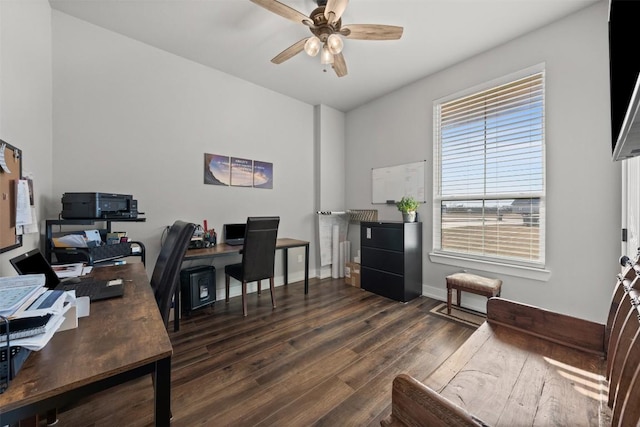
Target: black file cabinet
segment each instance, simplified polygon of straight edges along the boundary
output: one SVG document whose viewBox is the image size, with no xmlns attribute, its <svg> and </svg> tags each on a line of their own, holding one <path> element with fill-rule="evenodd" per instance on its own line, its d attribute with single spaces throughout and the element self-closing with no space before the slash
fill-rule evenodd
<svg viewBox="0 0 640 427">
<path fill-rule="evenodd" d="M 417 297 L 422 294 L 422 223 L 418 222 L 409 223 L 399 222 L 361 222 L 361 287 L 366 290 L 399 301 L 406 302 Z"/>
</svg>

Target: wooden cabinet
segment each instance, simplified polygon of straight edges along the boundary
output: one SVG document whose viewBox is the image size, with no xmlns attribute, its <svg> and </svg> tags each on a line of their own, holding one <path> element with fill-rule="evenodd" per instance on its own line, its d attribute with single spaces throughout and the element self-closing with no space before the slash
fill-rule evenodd
<svg viewBox="0 0 640 427">
<path fill-rule="evenodd" d="M 422 294 L 422 223 L 418 222 L 409 223 L 397 222 L 361 222 L 361 287 L 366 290 L 399 301 L 406 302 L 417 297 Z"/>
</svg>

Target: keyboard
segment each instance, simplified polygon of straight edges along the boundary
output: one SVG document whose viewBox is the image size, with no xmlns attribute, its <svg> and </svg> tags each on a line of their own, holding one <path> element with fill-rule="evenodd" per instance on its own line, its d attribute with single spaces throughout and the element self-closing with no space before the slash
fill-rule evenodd
<svg viewBox="0 0 640 427">
<path fill-rule="evenodd" d="M 75 289 L 76 297 L 89 297 L 91 301 L 95 301 L 105 299 L 117 297 L 122 297 L 124 293 L 124 288 L 122 279 L 106 280 L 93 280 L 89 279 L 70 283 L 64 282 L 59 285 L 55 288 L 67 291 Z"/>
<path fill-rule="evenodd" d="M 64 284 L 64 283 L 58 286 L 64 290 L 75 290 L 76 297 L 88 296 L 90 297 L 97 296 L 100 291 L 100 287 L 95 286 L 95 282 L 91 281 L 81 281 L 83 282 Z"/>
</svg>

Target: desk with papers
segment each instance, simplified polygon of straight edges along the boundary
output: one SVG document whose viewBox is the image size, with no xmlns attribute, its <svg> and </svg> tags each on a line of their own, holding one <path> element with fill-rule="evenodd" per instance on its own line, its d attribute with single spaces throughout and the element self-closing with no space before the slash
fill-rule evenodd
<svg viewBox="0 0 640 427">
<path fill-rule="evenodd" d="M 0 395 L 0 425 L 12 424 L 21 420 L 59 408 L 84 396 L 148 374 L 153 375 L 155 387 L 155 426 L 168 426 L 170 421 L 170 384 L 172 347 L 142 262 L 123 265 L 95 268 L 91 274 L 100 280 L 116 276 L 125 278 L 124 297 L 91 303 L 91 316 L 80 319 L 77 328 L 56 333 L 43 349 L 32 353 L 6 391 Z"/>
</svg>

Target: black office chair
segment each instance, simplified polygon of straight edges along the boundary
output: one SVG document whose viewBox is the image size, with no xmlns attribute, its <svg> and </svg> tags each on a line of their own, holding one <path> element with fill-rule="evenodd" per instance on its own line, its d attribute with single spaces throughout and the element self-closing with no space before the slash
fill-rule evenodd
<svg viewBox="0 0 640 427">
<path fill-rule="evenodd" d="M 195 229 L 195 224 L 177 220 L 171 227 L 164 243 L 158 256 L 150 282 L 163 320 L 166 328 L 168 325 L 172 299 L 177 287 L 182 261 Z"/>
<path fill-rule="evenodd" d="M 230 276 L 242 282 L 242 293 L 243 315 L 247 316 L 246 291 L 247 283 L 266 279 L 270 279 L 270 289 L 273 309 L 276 305 L 274 287 L 274 268 L 275 254 L 279 217 L 248 217 L 246 226 L 244 244 L 242 251 L 242 263 L 225 266 L 225 276 L 226 302 L 229 303 Z"/>
</svg>

